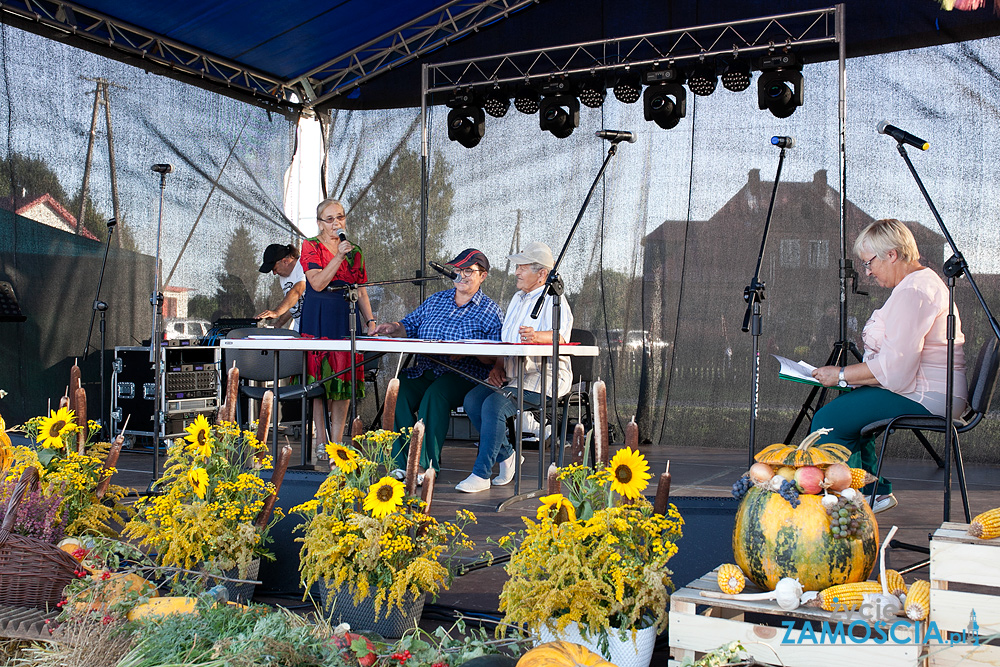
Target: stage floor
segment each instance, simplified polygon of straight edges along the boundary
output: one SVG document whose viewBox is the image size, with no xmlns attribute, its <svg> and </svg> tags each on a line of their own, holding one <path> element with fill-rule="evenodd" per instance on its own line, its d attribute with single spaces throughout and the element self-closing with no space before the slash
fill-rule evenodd
<svg viewBox="0 0 1000 667">
<path fill-rule="evenodd" d="M 481 550 L 491 550 L 496 556 L 504 553 L 487 541 L 522 527 L 521 516 L 534 516 L 538 504 L 536 500 L 525 501 L 498 513 L 496 505 L 513 495 L 513 484 L 474 494 L 458 493 L 453 486 L 468 476 L 476 453 L 475 442 L 448 442 L 443 453 L 444 466 L 435 489 L 432 514 L 441 519 L 453 518 L 455 510 L 466 507 L 476 513 L 479 522 L 469 532 Z M 669 459 L 672 478 L 671 495 L 682 505 L 698 507 L 711 501 L 700 502 L 697 498 L 731 498 L 730 486 L 746 469 L 747 454 L 744 449 L 717 449 L 674 446 L 640 447 L 650 464 L 655 480 Z M 942 490 L 943 472 L 930 460 L 891 459 L 885 463 L 886 475 L 892 481 L 899 504 L 893 509 L 878 515 L 882 534 L 893 525 L 898 526 L 897 540 L 927 546 L 929 534 L 939 527 L 943 519 Z M 687 578 L 693 579 L 732 557 L 729 546 L 731 521 L 709 521 L 702 518 L 690 521 L 672 565 Z M 456 579 L 451 588 L 438 598 L 439 604 L 457 608 L 489 612 L 497 610 L 498 598 L 505 576 L 502 564 L 477 570 Z M 972 515 L 1000 505 L 1000 466 L 978 464 L 967 469 Z M 114 482 L 143 491 L 151 479 L 152 456 L 149 450 L 124 450 Z M 537 451 L 526 450 L 521 492 L 537 488 Z M 888 566 L 899 570 L 921 559 L 922 554 L 896 549 L 890 552 Z M 952 500 L 952 519 L 962 521 L 961 498 L 956 486 Z M 269 602 L 294 605 L 294 599 L 264 599 Z M 926 569 L 906 578 L 927 578 Z M 689 582 L 675 577 L 674 583 L 678 589 Z M 299 459 L 297 450 L 292 457 L 293 463 Z"/>
</svg>

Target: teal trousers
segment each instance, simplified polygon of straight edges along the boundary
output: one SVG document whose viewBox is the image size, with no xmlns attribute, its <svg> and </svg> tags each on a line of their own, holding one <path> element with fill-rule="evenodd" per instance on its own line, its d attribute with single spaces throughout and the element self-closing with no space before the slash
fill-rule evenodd
<svg viewBox="0 0 1000 667">
<path fill-rule="evenodd" d="M 866 386 L 842 393 L 839 397 L 823 406 L 815 415 L 811 424 L 811 432 L 821 428 L 832 428 L 833 432 L 822 437 L 819 442 L 833 442 L 845 445 L 852 453 L 847 465 L 866 470 L 874 474 L 877 462 L 875 438 L 861 438 L 861 429 L 870 423 L 903 415 L 931 415 L 929 411 L 920 404 L 883 388 Z M 882 476 L 877 483 L 877 496 L 892 493 L 891 482 Z M 870 495 L 871 485 L 862 491 Z"/>
<path fill-rule="evenodd" d="M 439 470 L 441 452 L 448 429 L 452 410 L 462 405 L 466 394 L 475 386 L 473 382 L 454 373 L 446 372 L 436 376 L 432 371 L 426 371 L 416 378 L 401 378 L 395 411 L 395 429 L 413 426 L 418 419 L 422 419 L 425 427 L 420 462 L 421 467 Z M 410 439 L 399 437 L 393 448 L 394 466 L 405 469 Z"/>
</svg>

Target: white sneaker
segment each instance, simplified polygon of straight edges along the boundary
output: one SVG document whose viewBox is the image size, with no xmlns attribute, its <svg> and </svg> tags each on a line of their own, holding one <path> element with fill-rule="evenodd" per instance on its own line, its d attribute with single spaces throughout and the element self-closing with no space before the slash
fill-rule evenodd
<svg viewBox="0 0 1000 667">
<path fill-rule="evenodd" d="M 885 495 L 880 495 L 876 497 L 874 505 L 872 507 L 873 514 L 875 514 L 889 510 L 896 506 L 899 503 L 893 494 L 887 494 Z"/>
<path fill-rule="evenodd" d="M 490 488 L 490 480 L 479 477 L 474 474 L 469 474 L 471 475 L 454 487 L 458 491 L 468 493 L 475 493 L 487 490 Z"/>
<path fill-rule="evenodd" d="M 515 461 L 515 457 L 516 453 L 512 453 L 508 458 L 500 462 L 499 473 L 491 482 L 493 486 L 503 486 L 510 483 L 513 479 L 516 470 Z M 521 462 L 523 463 L 525 457 L 521 456 Z"/>
</svg>

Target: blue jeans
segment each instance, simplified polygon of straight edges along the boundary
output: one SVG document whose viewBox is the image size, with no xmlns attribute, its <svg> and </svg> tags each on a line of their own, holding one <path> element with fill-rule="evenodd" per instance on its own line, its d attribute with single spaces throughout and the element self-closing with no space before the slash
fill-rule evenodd
<svg viewBox="0 0 1000 667">
<path fill-rule="evenodd" d="M 820 428 L 833 428 L 832 432 L 820 438 L 820 442 L 834 442 L 846 446 L 852 453 L 847 465 L 862 468 L 874 474 L 877 461 L 874 438 L 862 439 L 860 434 L 863 427 L 873 422 L 902 415 L 931 415 L 929 411 L 918 403 L 880 387 L 864 386 L 845 393 L 818 410 L 813 418 L 810 430 L 814 431 Z M 877 495 L 892 493 L 891 483 L 882 476 L 877 483 Z M 867 495 L 870 491 L 870 486 L 863 491 Z"/>
<path fill-rule="evenodd" d="M 471 473 L 486 480 L 491 477 L 493 467 L 496 462 L 506 460 L 514 454 L 514 450 L 507 437 L 506 420 L 516 415 L 516 387 L 505 387 L 498 392 L 477 384 L 465 397 L 463 406 L 472 424 L 480 434 L 480 439 L 477 458 Z M 524 406 L 537 407 L 540 403 L 540 394 L 536 392 L 524 391 Z"/>
</svg>

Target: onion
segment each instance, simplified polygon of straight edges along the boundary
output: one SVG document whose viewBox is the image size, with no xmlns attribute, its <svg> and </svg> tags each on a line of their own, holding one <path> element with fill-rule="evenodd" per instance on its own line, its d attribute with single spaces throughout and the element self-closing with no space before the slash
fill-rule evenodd
<svg viewBox="0 0 1000 667">
<path fill-rule="evenodd" d="M 825 480 L 828 489 L 836 492 L 840 492 L 850 487 L 852 478 L 850 468 L 846 465 L 842 463 L 835 463 L 827 467 L 825 473 Z"/>
<path fill-rule="evenodd" d="M 749 468 L 749 478 L 756 484 L 762 484 L 768 481 L 774 476 L 774 472 L 771 466 L 765 463 L 756 462 Z"/>
</svg>

